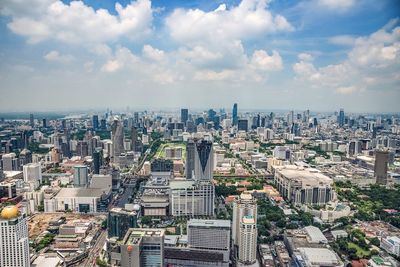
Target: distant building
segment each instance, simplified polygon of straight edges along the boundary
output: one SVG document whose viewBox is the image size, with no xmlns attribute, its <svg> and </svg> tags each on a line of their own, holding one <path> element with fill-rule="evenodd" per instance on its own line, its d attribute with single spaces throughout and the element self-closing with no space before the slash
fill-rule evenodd
<svg viewBox="0 0 400 267">
<path fill-rule="evenodd" d="M 124 137 L 124 127 L 122 122 L 121 122 L 117 119 L 115 119 L 112 125 L 112 134 L 113 154 L 114 162 L 123 152 L 124 154 L 124 143 L 123 145 Z"/>
<path fill-rule="evenodd" d="M 15 206 L 8 206 L 3 208 L 0 214 L 0 266 L 9 267 L 30 267 L 30 255 L 29 251 L 28 228 L 26 217 L 25 215 L 21 215 L 17 207 Z"/>
<path fill-rule="evenodd" d="M 93 129 L 97 130 L 98 128 L 99 130 L 99 122 L 98 115 L 93 115 L 92 119 L 92 123 Z"/>
<path fill-rule="evenodd" d="M 93 153 L 92 155 L 93 161 L 93 172 L 94 174 L 98 174 L 100 173 L 100 169 L 103 164 L 103 150 L 100 148 L 96 148 Z"/>
<path fill-rule="evenodd" d="M 389 152 L 386 150 L 376 150 L 375 158 L 374 173 L 374 174 L 376 178 L 376 182 L 377 184 L 386 185 L 387 183 L 388 161 L 389 163 Z"/>
<path fill-rule="evenodd" d="M 79 187 L 85 187 L 87 186 L 89 182 L 88 177 L 88 170 L 87 166 L 83 165 L 76 165 L 78 166 L 74 166 L 74 186 Z"/>
<path fill-rule="evenodd" d="M 184 108 L 182 109 L 181 110 L 181 123 L 186 124 L 186 123 L 188 120 L 188 109 Z"/>
<path fill-rule="evenodd" d="M 194 175 L 195 163 L 195 150 L 196 146 L 194 140 L 190 138 L 190 139 L 187 140 L 186 147 L 186 163 L 185 169 L 186 175 L 186 179 L 192 179 Z"/>
<path fill-rule="evenodd" d="M 214 165 L 213 160 L 214 156 L 213 149 L 213 145 L 211 141 L 201 140 L 200 140 L 195 143 L 195 154 L 194 175 L 194 179 L 197 180 L 204 180 L 208 181 L 212 180 L 213 176 L 213 171 Z"/>
<path fill-rule="evenodd" d="M 41 167 L 39 163 L 29 163 L 31 164 L 24 165 L 23 168 L 23 173 L 24 181 L 27 183 L 32 182 L 38 186 L 41 182 L 42 184 L 42 172 Z"/>
<path fill-rule="evenodd" d="M 238 129 L 239 131 L 243 131 L 247 132 L 248 130 L 248 120 L 246 119 L 239 119 L 238 122 Z"/>
<path fill-rule="evenodd" d="M 108 236 L 109 238 L 114 237 L 118 239 L 122 239 L 126 234 L 128 232 L 129 228 L 133 228 L 137 227 L 137 215 L 136 211 L 130 211 L 120 208 L 111 208 L 108 213 L 107 224 Z"/>
<path fill-rule="evenodd" d="M 238 104 L 236 103 L 234 103 L 232 111 L 232 125 L 234 126 L 238 125 Z"/>
</svg>

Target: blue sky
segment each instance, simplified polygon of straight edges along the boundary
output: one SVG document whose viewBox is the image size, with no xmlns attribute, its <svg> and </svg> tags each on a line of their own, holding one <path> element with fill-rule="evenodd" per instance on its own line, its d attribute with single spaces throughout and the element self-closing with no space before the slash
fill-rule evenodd
<svg viewBox="0 0 400 267">
<path fill-rule="evenodd" d="M 33 0 L 28 3 L 22 0 L 2 0 L 0 4 L 0 111 L 93 109 L 130 107 L 134 109 L 171 107 L 207 108 L 230 107 L 235 101 L 243 108 L 278 109 L 309 109 L 319 111 L 332 111 L 342 107 L 349 111 L 360 112 L 398 112 L 400 108 L 400 3 L 395 0 L 336 0 L 276 1 L 256 0 L 230 1 L 152 1 L 148 0 L 128 1 L 83 1 Z"/>
</svg>

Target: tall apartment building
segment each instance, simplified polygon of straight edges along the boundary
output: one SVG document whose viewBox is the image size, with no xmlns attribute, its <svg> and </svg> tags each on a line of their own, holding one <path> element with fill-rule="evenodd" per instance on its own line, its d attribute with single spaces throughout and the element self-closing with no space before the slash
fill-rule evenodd
<svg viewBox="0 0 400 267">
<path fill-rule="evenodd" d="M 194 175 L 195 163 L 195 150 L 196 146 L 194 140 L 192 139 L 188 139 L 186 146 L 186 161 L 185 165 L 186 179 L 192 179 Z"/>
<path fill-rule="evenodd" d="M 255 263 L 256 259 L 257 235 L 257 226 L 256 222 L 255 217 L 251 216 L 243 216 L 240 222 L 239 229 L 238 252 L 238 260 L 245 264 L 251 264 Z"/>
<path fill-rule="evenodd" d="M 389 151 L 387 150 L 377 150 L 375 156 L 374 174 L 376 178 L 376 182 L 377 184 L 386 185 L 387 183 L 387 177 L 389 157 Z"/>
<path fill-rule="evenodd" d="M 24 182 L 28 183 L 31 182 L 32 182 L 37 185 L 42 182 L 42 174 L 41 167 L 39 163 L 29 163 L 31 164 L 24 165 L 23 168 L 23 172 Z"/>
<path fill-rule="evenodd" d="M 193 181 L 187 180 L 185 181 L 170 181 L 170 193 L 169 197 L 170 211 L 170 215 L 175 216 L 214 216 L 214 198 L 215 190 L 214 186 L 211 182 L 201 181 Z"/>
<path fill-rule="evenodd" d="M 333 180 L 315 169 L 306 169 L 293 165 L 288 165 L 284 166 L 276 166 L 274 178 L 274 182 L 282 196 L 287 200 L 292 202 L 296 205 L 306 204 L 317 205 L 323 205 L 330 201 L 335 199 L 336 195 L 332 187 L 333 183 Z"/>
<path fill-rule="evenodd" d="M 241 222 L 243 217 L 248 216 L 249 216 L 253 217 L 256 222 L 257 220 L 257 205 L 256 201 L 251 194 L 246 194 L 242 193 L 233 203 L 233 216 L 232 223 L 233 221 L 232 228 L 232 238 L 234 245 L 238 245 L 239 240 L 239 236 L 240 230 L 239 232 L 240 224 Z"/>
<path fill-rule="evenodd" d="M 21 215 L 17 207 L 15 206 L 7 206 L 1 211 L 0 216 L 0 266 L 9 267 L 29 267 L 30 265 L 29 245 L 28 234 L 28 227 L 25 215 Z"/>
</svg>

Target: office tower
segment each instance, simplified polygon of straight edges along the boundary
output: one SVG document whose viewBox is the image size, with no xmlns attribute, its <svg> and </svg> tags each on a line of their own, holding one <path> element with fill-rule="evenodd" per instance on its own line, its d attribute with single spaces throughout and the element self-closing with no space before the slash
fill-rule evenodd
<svg viewBox="0 0 400 267">
<path fill-rule="evenodd" d="M 33 182 L 34 184 L 39 185 L 41 182 L 42 184 L 42 173 L 40 163 L 29 163 L 31 164 L 24 165 L 23 168 L 23 174 L 24 180 L 26 183 Z"/>
<path fill-rule="evenodd" d="M 77 187 L 86 187 L 88 184 L 88 170 L 87 166 L 83 165 L 76 165 L 78 166 L 74 166 L 74 186 Z"/>
<path fill-rule="evenodd" d="M 134 123 L 138 124 L 139 122 L 139 113 L 138 112 L 134 112 Z"/>
<path fill-rule="evenodd" d="M 34 115 L 32 114 L 30 114 L 30 126 L 33 127 L 34 127 Z"/>
<path fill-rule="evenodd" d="M 212 180 L 213 176 L 213 170 L 214 166 L 213 159 L 214 155 L 213 154 L 213 145 L 211 141 L 201 140 L 200 140 L 195 143 L 196 148 L 195 149 L 195 154 L 194 175 L 194 179 L 197 180 Z"/>
<path fill-rule="evenodd" d="M 389 163 L 389 151 L 387 150 L 376 150 L 375 155 L 374 175 L 375 175 L 377 184 L 386 185 L 387 183 L 388 161 Z"/>
<path fill-rule="evenodd" d="M 248 129 L 248 120 L 246 119 L 239 119 L 238 122 L 238 130 L 241 131 L 246 131 L 247 133 Z"/>
<path fill-rule="evenodd" d="M 98 115 L 93 115 L 92 120 L 92 125 L 94 130 L 97 130 L 99 127 L 99 122 Z"/>
<path fill-rule="evenodd" d="M 138 136 L 138 132 L 136 127 L 132 127 L 131 130 L 131 150 L 135 152 L 137 151 L 137 144 Z"/>
<path fill-rule="evenodd" d="M 98 174 L 100 173 L 100 169 L 102 165 L 103 157 L 103 152 L 101 148 L 96 148 L 93 153 L 92 155 L 93 161 L 93 172 L 94 174 Z"/>
<path fill-rule="evenodd" d="M 186 124 L 186 123 L 188 120 L 188 109 L 184 108 L 185 109 L 181 109 L 181 123 Z"/>
<path fill-rule="evenodd" d="M 193 174 L 195 167 L 195 151 L 196 147 L 195 142 L 193 139 L 189 139 L 187 140 L 186 149 L 186 161 L 185 165 L 186 179 L 191 179 L 193 178 Z"/>
<path fill-rule="evenodd" d="M 238 125 L 238 107 L 237 103 L 234 103 L 232 113 L 232 124 L 233 126 Z"/>
<path fill-rule="evenodd" d="M 106 125 L 106 120 L 105 119 L 101 119 L 100 122 L 100 127 L 103 131 L 104 130 L 107 128 Z"/>
<path fill-rule="evenodd" d="M 345 116 L 344 109 L 340 109 L 339 115 L 338 118 L 338 122 L 340 127 L 343 127 L 345 123 Z"/>
<path fill-rule="evenodd" d="M 183 181 L 178 180 L 174 181 L 170 181 L 170 190 L 169 199 L 170 215 L 175 216 L 214 216 L 214 204 L 215 188 L 213 184 L 209 181 L 195 181 L 191 180 Z"/>
<path fill-rule="evenodd" d="M 151 162 L 151 172 L 171 172 L 173 169 L 173 164 L 172 160 L 160 159 L 156 159 Z"/>
<path fill-rule="evenodd" d="M 113 157 L 115 162 L 119 156 L 124 152 L 123 139 L 124 141 L 124 128 L 122 122 L 117 119 L 115 119 L 112 126 L 112 132 L 113 152 Z"/>
<path fill-rule="evenodd" d="M 147 267 L 164 266 L 164 242 L 165 230 L 161 229 L 148 229 L 130 228 L 124 238 L 120 247 L 120 253 L 121 267 Z"/>
<path fill-rule="evenodd" d="M 47 127 L 47 121 L 44 117 L 42 120 L 42 127 L 45 128 Z"/>
<path fill-rule="evenodd" d="M 19 165 L 18 164 L 18 158 L 16 158 L 16 154 L 14 153 L 10 153 L 8 154 L 4 154 L 2 157 L 2 162 L 3 170 L 6 171 L 14 171 L 18 170 Z"/>
<path fill-rule="evenodd" d="M 216 114 L 216 113 L 213 109 L 209 109 L 207 113 L 207 121 L 209 121 L 213 122 L 215 118 Z"/>
<path fill-rule="evenodd" d="M 187 225 L 188 245 L 192 248 L 211 250 L 224 250 L 229 252 L 230 244 L 230 238 L 231 222 L 228 220 L 214 220 L 194 219 L 190 219 Z"/>
<path fill-rule="evenodd" d="M 254 219 L 256 223 L 257 221 L 257 205 L 256 201 L 251 194 L 246 194 L 242 193 L 239 197 L 237 197 L 233 203 L 233 207 L 232 230 L 232 240 L 234 245 L 238 245 L 240 224 L 244 216 L 252 216 Z"/>
<path fill-rule="evenodd" d="M 107 222 L 108 237 L 110 238 L 114 237 L 118 239 L 118 240 L 123 238 L 126 234 L 127 233 L 129 228 L 133 228 L 137 227 L 137 215 L 136 211 L 131 211 L 120 208 L 113 208 L 109 210 Z"/>
<path fill-rule="evenodd" d="M 1 211 L 0 216 L 0 266 L 9 267 L 29 267 L 30 265 L 29 243 L 28 236 L 28 227 L 25 215 L 21 215 L 17 207 L 15 206 L 7 206 Z"/>
<path fill-rule="evenodd" d="M 255 263 L 256 259 L 257 235 L 257 230 L 255 217 L 251 216 L 243 216 L 240 222 L 239 231 L 238 254 L 238 259 L 240 263 L 247 264 L 251 264 Z"/>
<path fill-rule="evenodd" d="M 23 149 L 19 155 L 19 165 L 22 166 L 20 165 L 25 165 L 31 163 L 32 163 L 32 155 L 31 151 L 27 149 Z"/>
</svg>

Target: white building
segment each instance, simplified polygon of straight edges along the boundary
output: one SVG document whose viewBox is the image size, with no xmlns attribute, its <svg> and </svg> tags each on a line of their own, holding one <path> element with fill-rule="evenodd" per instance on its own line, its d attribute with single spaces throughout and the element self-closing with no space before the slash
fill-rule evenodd
<svg viewBox="0 0 400 267">
<path fill-rule="evenodd" d="M 30 182 L 38 183 L 42 183 L 42 174 L 41 167 L 39 163 L 29 163 L 31 164 L 24 165 L 23 168 L 23 173 L 24 181 L 27 183 L 32 183 Z"/>
<path fill-rule="evenodd" d="M 249 216 L 243 216 L 240 223 L 238 246 L 239 254 L 238 258 L 241 263 L 246 264 L 252 264 L 256 262 L 256 258 L 257 236 L 257 230 L 255 217 Z"/>
<path fill-rule="evenodd" d="M 389 236 L 385 238 L 382 238 L 380 245 L 381 247 L 389 253 L 393 254 L 397 256 L 400 256 L 400 238 L 396 236 Z"/>
<path fill-rule="evenodd" d="M 193 248 L 205 249 L 210 250 L 224 250 L 229 251 L 230 245 L 230 236 L 231 224 L 229 220 L 212 220 L 194 219 L 190 219 L 187 226 L 188 240 L 188 245 Z"/>
<path fill-rule="evenodd" d="M 7 206 L 1 211 L 0 216 L 0 266 L 5 267 L 29 267 L 30 265 L 29 245 L 28 234 L 28 227 L 25 215 L 21 215 L 17 207 L 13 206 Z"/>
<path fill-rule="evenodd" d="M 257 223 L 257 205 L 256 201 L 251 194 L 248 194 L 242 193 L 233 203 L 232 236 L 232 238 L 234 245 L 238 245 L 239 237 L 239 230 L 241 221 L 244 216 L 252 216 L 255 220 Z"/>
<path fill-rule="evenodd" d="M 170 208 L 170 214 L 173 216 L 214 216 L 214 196 L 215 192 L 214 185 L 210 182 L 197 182 L 188 180 L 186 181 L 170 181 L 170 194 L 169 198 Z"/>
</svg>

